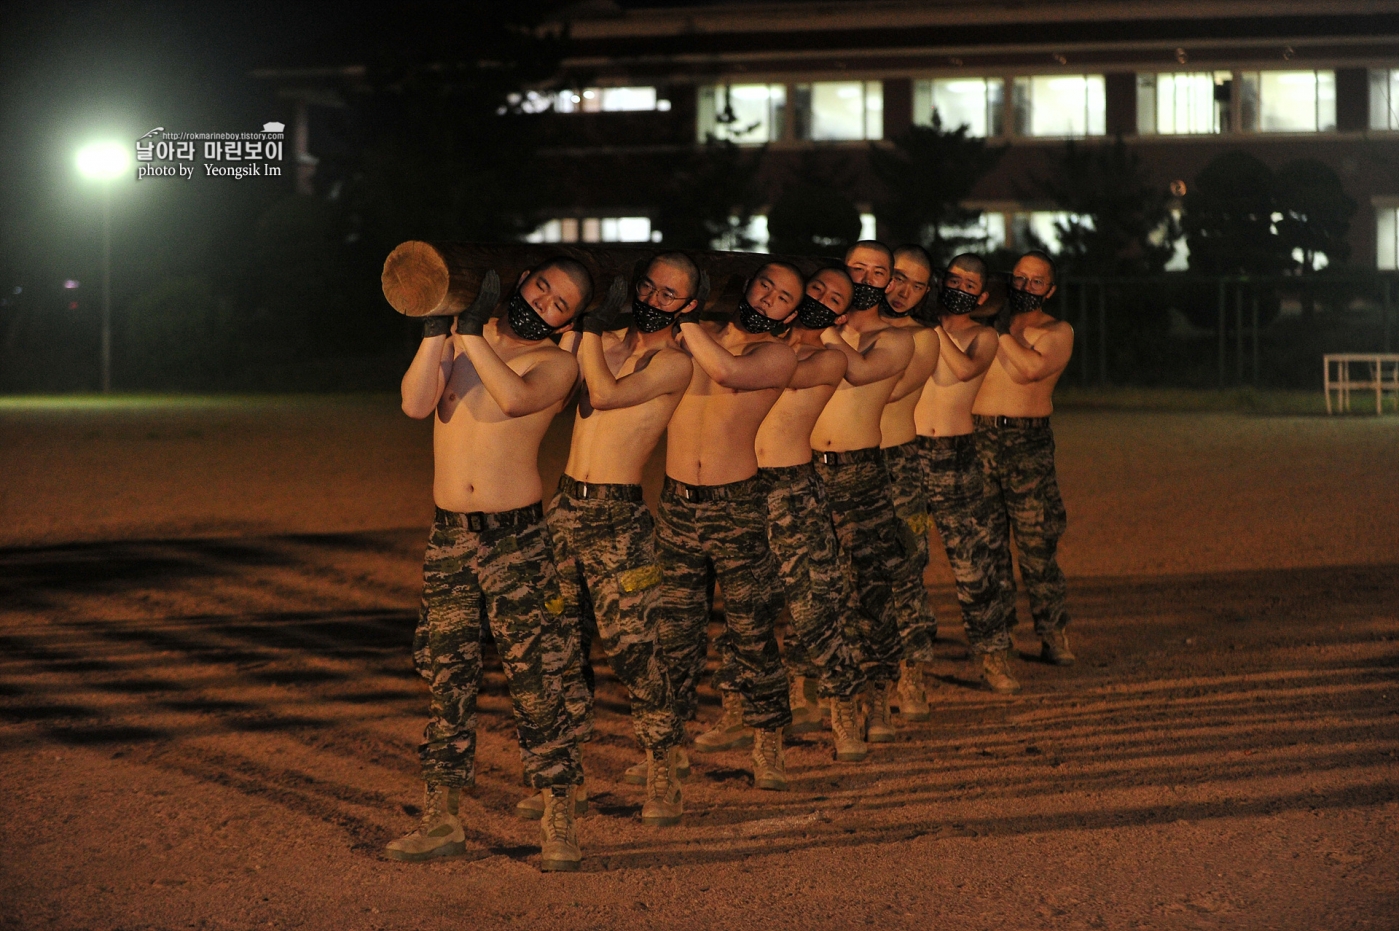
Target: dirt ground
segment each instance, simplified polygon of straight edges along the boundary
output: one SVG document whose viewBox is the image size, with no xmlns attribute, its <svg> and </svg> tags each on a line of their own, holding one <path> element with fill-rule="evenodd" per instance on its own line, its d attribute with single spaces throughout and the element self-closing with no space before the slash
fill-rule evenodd
<svg viewBox="0 0 1399 931">
<path fill-rule="evenodd" d="M 1005 699 L 976 689 L 944 558 L 928 572 L 942 624 L 934 716 L 856 766 L 830 762 L 827 733 L 795 738 L 788 753 L 789 793 L 752 790 L 744 752 L 697 756 L 682 827 L 650 830 L 639 823 L 640 790 L 618 780 L 637 755 L 622 690 L 600 664 L 599 736 L 584 753 L 595 810 L 581 822 L 584 873 L 539 875 L 536 826 L 513 818 L 520 769 L 502 676 L 493 668 L 484 693 L 477 794 L 465 804 L 469 854 L 418 866 L 380 859 L 381 845 L 411 827 L 421 797 L 415 755 L 427 698 L 408 658 L 430 502 L 430 426 L 403 418 L 392 398 L 342 398 L 110 403 L 0 401 L 0 928 L 108 929 L 711 928 L 1399 928 L 1399 419 L 1067 412 L 1056 416 L 1061 481 L 1071 520 L 1063 548 L 1078 665 L 1065 671 L 1038 664 L 1027 621 L 1018 630 L 1024 693 Z M 568 427 L 558 423 L 544 457 L 546 483 L 559 473 Z M 706 691 L 705 721 L 718 705 Z"/>
</svg>

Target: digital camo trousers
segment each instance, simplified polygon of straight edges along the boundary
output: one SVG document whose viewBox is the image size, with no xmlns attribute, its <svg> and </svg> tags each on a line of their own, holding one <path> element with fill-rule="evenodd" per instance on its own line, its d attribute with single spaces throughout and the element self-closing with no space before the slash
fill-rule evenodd
<svg viewBox="0 0 1399 931">
<path fill-rule="evenodd" d="M 925 496 L 922 460 L 918 443 L 914 441 L 881 450 L 890 478 L 891 498 L 895 513 L 899 519 L 901 536 L 907 555 L 901 562 L 894 580 L 893 595 L 894 609 L 902 641 L 905 661 L 931 662 L 935 659 L 933 645 L 937 635 L 937 622 L 924 578 L 929 562 L 928 530 L 929 526 L 928 502 Z"/>
<path fill-rule="evenodd" d="M 768 546 L 766 532 L 767 515 L 765 489 L 758 477 L 718 486 L 684 486 L 667 478 L 661 495 L 657 531 L 663 573 L 662 592 L 661 643 L 675 696 L 677 712 L 683 720 L 694 716 L 699 680 L 703 672 L 707 643 L 707 627 L 712 599 L 711 574 L 723 593 L 726 649 L 731 650 L 735 669 L 733 685 L 743 699 L 745 725 L 765 730 L 784 727 L 791 722 L 786 675 L 779 654 L 775 628 L 780 602 L 776 561 Z"/>
<path fill-rule="evenodd" d="M 857 625 L 845 622 L 853 610 L 848 580 L 841 568 L 834 529 L 821 487 L 812 465 L 762 469 L 758 473 L 767 488 L 767 539 L 778 565 L 778 573 L 792 623 L 783 647 L 789 672 L 817 680 L 820 697 L 849 698 L 859 691 L 865 680 L 856 652 L 846 636 Z M 730 688 L 732 660 L 726 649 L 717 683 L 720 688 Z"/>
<path fill-rule="evenodd" d="M 1066 528 L 1066 513 L 1056 479 L 1054 461 L 1055 443 L 1047 418 L 1003 418 L 975 416 L 974 437 L 992 505 L 993 539 L 1007 540 L 1007 526 L 1013 534 L 1036 633 L 1042 635 L 1067 625 L 1066 580 L 1056 560 L 1057 545 Z M 1002 597 L 1013 626 L 1015 587 L 1009 544 L 1002 546 L 999 556 Z"/>
<path fill-rule="evenodd" d="M 919 444 L 923 457 L 926 493 L 932 517 L 942 539 L 955 582 L 955 588 L 971 650 L 977 655 L 1011 648 L 1010 617 L 1006 613 L 999 582 L 999 557 L 1009 544 L 1005 538 L 995 536 L 998 529 L 1004 532 L 1004 522 L 996 523 L 991 516 L 991 502 L 972 434 L 942 437 L 919 437 Z"/>
<path fill-rule="evenodd" d="M 877 449 L 847 453 L 818 455 L 815 466 L 833 520 L 842 567 L 848 578 L 854 603 L 852 615 L 857 622 L 856 649 L 863 672 L 870 681 L 893 681 L 899 677 L 898 665 L 902 657 L 902 645 L 893 607 L 893 584 L 905 555 L 897 518 L 892 505 L 888 473 Z M 836 462 L 822 461 L 835 456 Z"/>
<path fill-rule="evenodd" d="M 582 675 L 588 667 L 590 634 L 597 637 L 615 674 L 629 692 L 634 730 L 643 748 L 662 751 L 683 741 L 683 725 L 675 713 L 669 678 L 658 646 L 662 573 L 652 517 L 642 501 L 639 486 L 601 485 L 604 493 L 614 490 L 634 490 L 634 494 L 581 498 L 562 488 L 549 505 L 547 520 L 553 539 L 561 589 L 570 608 L 577 611 L 584 629 L 579 661 L 565 675 L 566 702 L 576 738 L 584 739 L 591 734 L 592 692 L 590 677 Z"/>
<path fill-rule="evenodd" d="M 477 719 L 476 706 L 482 676 L 481 643 L 483 625 L 488 625 L 499 652 L 511 696 L 526 780 L 532 787 L 578 784 L 583 780 L 578 753 L 562 703 L 562 672 L 578 649 L 576 619 L 567 614 L 557 579 L 550 539 L 538 504 L 486 518 L 513 523 L 480 530 L 468 529 L 467 519 L 480 517 L 437 510 L 425 556 L 422 604 L 413 646 L 416 669 L 431 685 L 431 706 L 420 754 L 425 781 L 464 788 L 473 785 Z"/>
</svg>

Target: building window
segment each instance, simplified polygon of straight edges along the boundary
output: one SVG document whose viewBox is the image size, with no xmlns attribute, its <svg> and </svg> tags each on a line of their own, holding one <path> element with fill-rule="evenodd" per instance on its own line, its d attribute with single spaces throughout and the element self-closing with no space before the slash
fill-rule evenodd
<svg viewBox="0 0 1399 931">
<path fill-rule="evenodd" d="M 631 87 L 588 88 L 550 93 L 531 91 L 510 96 L 510 102 L 519 105 L 524 112 L 535 113 L 550 111 L 562 113 L 587 112 L 648 111 L 666 111 L 670 109 L 670 101 L 658 97 L 656 87 Z"/>
<path fill-rule="evenodd" d="M 526 241 L 537 243 L 568 242 L 656 242 L 660 240 L 659 231 L 652 231 L 649 217 L 571 217 L 547 220 L 525 237 Z"/>
<path fill-rule="evenodd" d="M 1003 135 L 1004 81 L 998 78 L 949 78 L 916 81 L 914 85 L 914 124 L 932 126 L 936 114 L 943 130 L 953 130 L 966 125 L 968 135 L 976 137 L 995 137 Z"/>
<path fill-rule="evenodd" d="M 699 90 L 698 113 L 698 140 L 703 141 L 708 137 L 742 143 L 764 143 L 781 139 L 786 107 L 786 87 L 781 84 L 736 84 L 701 86 Z"/>
<path fill-rule="evenodd" d="M 1075 219 L 1089 229 L 1093 228 L 1092 216 L 1080 215 L 1059 211 L 1035 211 L 1012 214 L 1012 228 L 1015 249 L 1041 248 L 1053 254 L 1058 254 L 1061 250 L 1059 226 L 1064 225 Z"/>
<path fill-rule="evenodd" d="M 954 240 L 964 240 L 970 249 L 989 251 L 1005 248 L 1007 244 L 1006 214 L 999 212 L 983 212 L 977 220 L 965 225 L 941 225 L 938 229 L 939 237 L 945 241 Z"/>
<path fill-rule="evenodd" d="M 1399 130 L 1399 70 L 1370 70 L 1369 75 L 1369 128 L 1373 130 Z"/>
<path fill-rule="evenodd" d="M 1242 73 L 1241 115 L 1244 129 L 1265 132 L 1333 132 L 1336 128 L 1335 75 L 1333 71 L 1266 71 Z"/>
<path fill-rule="evenodd" d="M 1014 78 L 1013 100 L 1016 135 L 1038 137 L 1074 137 L 1104 135 L 1106 131 L 1106 108 L 1104 79 L 1102 75 L 1051 75 Z"/>
<path fill-rule="evenodd" d="M 1207 134 L 1218 133 L 1228 126 L 1232 91 L 1232 72 L 1213 72 L 1138 74 L 1137 79 L 1137 98 L 1138 132 L 1142 134 Z"/>
<path fill-rule="evenodd" d="M 1376 208 L 1377 224 L 1377 267 L 1381 270 L 1399 270 L 1399 207 Z"/>
<path fill-rule="evenodd" d="M 796 138 L 818 141 L 875 140 L 883 138 L 883 89 L 881 81 L 844 81 L 801 84 L 795 87 L 794 125 Z"/>
</svg>

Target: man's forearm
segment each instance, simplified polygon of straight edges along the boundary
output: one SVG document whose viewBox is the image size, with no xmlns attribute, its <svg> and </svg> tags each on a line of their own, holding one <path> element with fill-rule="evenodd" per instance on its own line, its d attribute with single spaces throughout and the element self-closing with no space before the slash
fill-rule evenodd
<svg viewBox="0 0 1399 931">
<path fill-rule="evenodd" d="M 401 383 L 401 406 L 406 414 L 417 419 L 426 418 L 435 410 L 443 389 L 442 359 L 448 336 L 440 335 L 423 339 Z"/>
<path fill-rule="evenodd" d="M 543 409 L 554 401 L 537 398 L 523 377 L 516 373 L 501 359 L 483 336 L 458 336 L 463 350 L 472 363 L 483 386 L 507 416 L 523 416 Z"/>
<path fill-rule="evenodd" d="M 1018 373 L 1029 381 L 1039 381 L 1048 375 L 1048 360 L 1037 350 L 1025 347 L 1011 334 L 1003 334 L 999 337 L 998 352 L 1005 354 L 1007 360 Z"/>
</svg>

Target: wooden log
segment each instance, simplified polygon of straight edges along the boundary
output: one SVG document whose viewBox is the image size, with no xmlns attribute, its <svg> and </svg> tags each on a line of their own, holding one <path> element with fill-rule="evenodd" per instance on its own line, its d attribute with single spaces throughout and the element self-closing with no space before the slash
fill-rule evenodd
<svg viewBox="0 0 1399 931">
<path fill-rule="evenodd" d="M 600 302 L 617 274 L 633 282 L 653 256 L 665 249 L 658 245 L 630 246 L 619 245 L 431 243 L 411 240 L 396 247 L 385 260 L 381 281 L 384 295 L 394 309 L 408 317 L 460 314 L 475 298 L 486 270 L 495 269 L 501 280 L 502 301 L 512 293 L 520 274 L 550 257 L 562 254 L 578 260 L 589 270 L 593 280 L 592 308 Z M 711 279 L 711 291 L 704 310 L 712 313 L 733 311 L 745 280 L 766 263 L 778 259 L 792 263 L 808 276 L 829 262 L 811 257 L 772 256 L 768 254 L 685 250 Z"/>
</svg>

